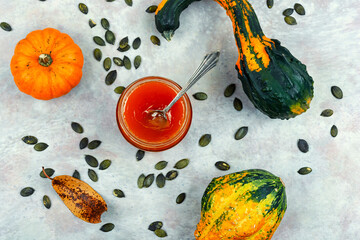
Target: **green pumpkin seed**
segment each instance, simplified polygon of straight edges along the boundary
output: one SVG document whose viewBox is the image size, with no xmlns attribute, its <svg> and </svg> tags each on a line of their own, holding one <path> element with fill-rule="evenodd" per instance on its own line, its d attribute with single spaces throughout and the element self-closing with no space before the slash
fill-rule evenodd
<svg viewBox="0 0 360 240">
<path fill-rule="evenodd" d="M 145 154 L 146 153 L 142 150 L 138 150 L 136 154 L 136 158 L 138 162 L 139 161 L 142 160 Z"/>
<path fill-rule="evenodd" d="M 150 37 L 151 42 L 155 45 L 156 45 L 160 46 L 161 42 L 160 44 L 160 40 L 157 36 L 153 35 Z"/>
<path fill-rule="evenodd" d="M 130 45 L 126 45 L 124 48 L 120 48 L 120 46 L 117 50 L 121 52 L 125 52 L 129 50 L 130 49 Z"/>
<path fill-rule="evenodd" d="M 134 66 L 136 70 L 140 65 L 141 63 L 141 56 L 137 55 L 134 60 Z M 125 67 L 126 69 L 126 66 Z"/>
<path fill-rule="evenodd" d="M 80 174 L 76 169 L 72 175 L 72 177 L 73 177 L 80 180 Z"/>
<path fill-rule="evenodd" d="M 119 86 L 115 88 L 114 91 L 114 92 L 118 94 L 122 94 L 122 93 L 125 89 L 125 87 L 123 86 Z"/>
<path fill-rule="evenodd" d="M 123 59 L 124 67 L 128 70 L 132 69 L 131 68 L 131 63 L 130 59 L 126 56 L 125 55 Z"/>
<path fill-rule="evenodd" d="M 270 10 L 272 8 L 274 4 L 274 0 L 267 0 L 267 6 Z"/>
<path fill-rule="evenodd" d="M 156 236 L 160 237 L 161 238 L 168 236 L 167 235 L 166 231 L 165 231 L 162 229 L 156 229 L 154 232 Z"/>
<path fill-rule="evenodd" d="M 110 25 L 109 21 L 105 18 L 102 18 L 101 21 L 101 25 L 105 30 L 109 30 L 110 26 Z"/>
<path fill-rule="evenodd" d="M 332 94 L 335 98 L 340 99 L 344 98 L 343 97 L 343 93 L 341 89 L 337 86 L 332 86 L 331 89 Z"/>
<path fill-rule="evenodd" d="M 238 111 L 241 111 L 243 108 L 242 101 L 240 99 L 236 98 L 235 98 L 233 102 L 233 104 L 234 108 Z"/>
<path fill-rule="evenodd" d="M 338 129 L 334 124 L 331 128 L 331 129 L 330 133 L 332 137 L 336 137 L 338 133 Z"/>
<path fill-rule="evenodd" d="M 305 10 L 303 6 L 300 4 L 298 3 L 297 2 L 294 6 L 295 11 L 300 15 L 305 15 Z"/>
<path fill-rule="evenodd" d="M 121 39 L 119 43 L 119 48 L 123 49 L 129 45 L 128 42 L 128 37 L 125 37 Z"/>
<path fill-rule="evenodd" d="M 178 171 L 174 170 L 169 171 L 166 175 L 166 180 L 171 180 L 175 179 L 178 175 Z"/>
<path fill-rule="evenodd" d="M 90 18 L 89 23 L 90 28 L 92 28 L 96 26 L 96 23 L 91 19 Z"/>
<path fill-rule="evenodd" d="M 236 131 L 235 136 L 235 140 L 239 140 L 245 137 L 248 131 L 248 127 L 246 126 L 240 128 Z"/>
<path fill-rule="evenodd" d="M 231 95 L 235 92 L 236 88 L 236 85 L 235 84 L 231 84 L 227 86 L 224 92 L 224 96 L 227 97 L 233 96 Z"/>
<path fill-rule="evenodd" d="M 115 70 L 113 70 L 109 72 L 106 77 L 105 80 L 106 85 L 110 85 L 113 84 L 114 80 L 115 81 L 117 77 L 117 71 Z"/>
<path fill-rule="evenodd" d="M 202 147 L 204 147 L 208 145 L 211 141 L 211 135 L 209 134 L 204 134 L 204 136 L 203 134 L 199 140 L 199 145 Z"/>
<path fill-rule="evenodd" d="M 125 2 L 128 6 L 132 6 L 133 2 L 132 0 L 124 0 Z"/>
<path fill-rule="evenodd" d="M 291 16 L 286 16 L 285 15 L 284 20 L 288 25 L 296 25 L 297 23 L 295 18 Z"/>
<path fill-rule="evenodd" d="M 149 187 L 151 186 L 154 180 L 154 174 L 150 174 L 146 176 L 144 180 L 144 187 L 148 188 Z"/>
<path fill-rule="evenodd" d="M 51 168 L 45 168 L 44 170 L 46 174 L 50 177 L 54 174 L 55 170 Z M 42 170 L 39 175 L 41 176 L 39 177 L 46 178 L 47 178 Z"/>
<path fill-rule="evenodd" d="M 145 11 L 148 13 L 154 13 L 157 9 L 157 5 L 152 5 L 148 7 Z"/>
<path fill-rule="evenodd" d="M 102 53 L 100 49 L 96 48 L 97 49 L 94 49 L 93 53 L 94 57 L 97 61 L 101 61 L 102 57 Z"/>
<path fill-rule="evenodd" d="M 304 153 L 308 152 L 309 150 L 309 146 L 307 142 L 303 139 L 299 139 L 297 144 L 300 151 Z"/>
<path fill-rule="evenodd" d="M 159 162 L 155 164 L 155 169 L 157 170 L 161 170 L 165 168 L 167 166 L 168 162 L 166 161 L 159 161 Z"/>
<path fill-rule="evenodd" d="M 294 11 L 294 9 L 292 8 L 288 8 L 284 10 L 282 14 L 285 16 L 290 16 Z"/>
<path fill-rule="evenodd" d="M 51 205 L 51 201 L 49 197 L 46 195 L 44 195 L 43 198 L 43 205 L 48 209 L 50 209 Z"/>
<path fill-rule="evenodd" d="M 75 132 L 80 134 L 84 132 L 83 128 L 80 124 L 76 122 L 72 122 L 71 125 L 71 127 Z"/>
<path fill-rule="evenodd" d="M 20 195 L 24 197 L 27 197 L 33 194 L 35 190 L 31 187 L 26 187 L 24 188 L 20 191 Z"/>
<path fill-rule="evenodd" d="M 115 35 L 112 31 L 108 30 L 105 32 L 105 38 L 106 42 L 108 42 L 110 44 L 114 45 L 116 39 Z"/>
<path fill-rule="evenodd" d="M 140 187 L 140 189 L 144 187 L 144 184 L 145 176 L 146 175 L 142 174 L 138 177 L 137 184 L 139 189 Z"/>
<path fill-rule="evenodd" d="M 104 232 L 108 232 L 113 230 L 115 226 L 113 223 L 107 223 L 103 225 L 100 229 L 100 230 Z"/>
<path fill-rule="evenodd" d="M 202 92 L 198 92 L 194 94 L 193 93 L 193 97 L 197 100 L 198 100 L 202 101 L 207 99 L 208 97 L 206 93 Z"/>
<path fill-rule="evenodd" d="M 88 139 L 89 138 L 85 137 L 82 139 L 81 140 L 79 144 L 79 148 L 82 149 L 86 148 L 88 144 Z"/>
<path fill-rule="evenodd" d="M 38 141 L 38 139 L 36 137 L 32 136 L 24 136 L 22 139 L 23 142 L 27 144 L 32 145 L 36 144 Z"/>
<path fill-rule="evenodd" d="M 226 171 L 230 169 L 230 165 L 227 163 L 223 161 L 219 161 L 215 163 L 216 168 L 220 169 L 218 170 Z"/>
<path fill-rule="evenodd" d="M 299 174 L 304 175 L 308 174 L 313 171 L 312 170 L 310 167 L 304 167 L 298 170 L 298 172 Z"/>
<path fill-rule="evenodd" d="M 48 146 L 48 144 L 41 142 L 39 143 L 38 143 L 34 145 L 34 149 L 37 151 L 44 151 Z"/>
<path fill-rule="evenodd" d="M 141 44 L 141 40 L 138 36 L 137 38 L 135 38 L 132 44 L 133 49 L 135 50 L 139 48 Z"/>
<path fill-rule="evenodd" d="M 321 116 L 325 117 L 329 117 L 333 115 L 333 110 L 329 109 L 326 109 L 322 111 Z"/>
<path fill-rule="evenodd" d="M 88 7 L 83 3 L 79 3 L 78 7 L 80 11 L 84 14 L 87 14 L 88 12 Z"/>
<path fill-rule="evenodd" d="M 110 58 L 108 57 L 104 59 L 103 64 L 104 69 L 107 71 L 111 68 L 111 63 L 112 63 Z"/>
<path fill-rule="evenodd" d="M 179 204 L 180 204 L 184 201 L 186 197 L 186 193 L 182 193 L 178 195 L 176 199 L 176 203 Z"/>
<path fill-rule="evenodd" d="M 105 46 L 105 42 L 101 37 L 97 36 L 95 36 L 94 38 L 93 36 L 93 40 L 97 45 L 101 46 Z"/>
<path fill-rule="evenodd" d="M 148 229 L 151 231 L 155 231 L 157 229 L 161 229 L 163 225 L 164 224 L 160 221 L 156 221 L 152 223 L 148 226 Z"/>
<path fill-rule="evenodd" d="M 94 182 L 97 182 L 98 180 L 98 176 L 94 170 L 90 169 L 88 169 L 88 175 L 90 179 Z"/>
<path fill-rule="evenodd" d="M 113 191 L 113 195 L 119 198 L 124 198 L 125 196 L 125 195 L 122 190 L 118 189 L 114 189 Z"/>
<path fill-rule="evenodd" d="M 156 184 L 159 188 L 163 188 L 165 185 L 165 179 L 166 181 L 165 177 L 161 172 L 156 178 Z"/>
<path fill-rule="evenodd" d="M 186 158 L 184 159 L 182 159 L 177 162 L 174 166 L 175 169 L 182 169 L 188 166 L 190 160 Z"/>
<path fill-rule="evenodd" d="M 99 140 L 94 140 L 90 142 L 89 141 L 88 148 L 92 150 L 95 149 L 101 145 L 101 141 Z"/>
<path fill-rule="evenodd" d="M 117 57 L 113 57 L 113 61 L 115 65 L 119 66 L 123 66 L 123 62 L 121 58 Z"/>
<path fill-rule="evenodd" d="M 99 170 L 104 170 L 108 168 L 111 164 L 112 163 L 111 160 L 107 159 L 106 159 L 102 161 L 99 166 Z"/>
<path fill-rule="evenodd" d="M 6 31 L 11 31 L 12 29 L 12 28 L 9 24 L 5 22 L 1 22 L 0 25 L 1 28 Z"/>
<path fill-rule="evenodd" d="M 85 159 L 88 165 L 92 167 L 98 167 L 98 160 L 94 157 L 90 155 L 85 155 Z"/>
</svg>

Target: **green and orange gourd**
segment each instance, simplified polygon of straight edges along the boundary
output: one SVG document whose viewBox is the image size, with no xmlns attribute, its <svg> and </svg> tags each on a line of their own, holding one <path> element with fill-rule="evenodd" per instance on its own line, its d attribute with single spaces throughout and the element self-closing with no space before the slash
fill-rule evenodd
<svg viewBox="0 0 360 240">
<path fill-rule="evenodd" d="M 261 28 L 256 15 L 250 3 L 246 0 L 214 0 L 218 3 L 225 9 L 233 24 L 233 29 L 237 46 L 238 46 L 239 57 L 236 64 L 236 68 L 238 72 L 238 76 L 242 83 L 244 91 L 256 108 L 271 118 L 290 119 L 306 111 L 309 107 L 313 94 L 313 79 L 307 72 L 306 67 L 275 39 L 270 39 L 265 36 Z M 182 11 L 196 0 L 163 0 L 158 6 L 155 17 L 155 21 L 157 29 L 167 40 L 171 39 L 175 31 L 180 26 L 179 17 Z"/>
</svg>

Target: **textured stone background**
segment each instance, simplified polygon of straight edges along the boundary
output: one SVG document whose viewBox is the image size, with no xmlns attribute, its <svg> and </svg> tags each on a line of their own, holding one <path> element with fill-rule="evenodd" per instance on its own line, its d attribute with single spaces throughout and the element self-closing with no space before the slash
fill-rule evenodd
<svg viewBox="0 0 360 240">
<path fill-rule="evenodd" d="M 293 6 L 294 0 L 276 1 L 272 10 L 268 10 L 264 0 L 251 0 L 266 36 L 278 39 L 299 59 L 306 65 L 315 82 L 315 96 L 308 112 L 290 121 L 272 120 L 255 109 L 244 94 L 234 66 L 238 56 L 230 21 L 221 7 L 213 1 L 206 0 L 192 4 L 181 16 L 181 26 L 170 43 L 161 38 L 161 47 L 153 46 L 149 39 L 152 34 L 160 36 L 154 27 L 154 15 L 145 13 L 147 6 L 159 3 L 154 0 L 135 0 L 132 8 L 120 0 L 108 3 L 103 0 L 82 0 L 89 6 L 89 14 L 83 15 L 77 8 L 79 1 L 65 0 L 50 0 L 43 2 L 35 0 L 0 0 L 0 20 L 11 24 L 14 30 L 8 33 L 0 29 L 0 120 L 0 162 L 0 239 L 159 239 L 146 228 L 153 221 L 162 220 L 169 239 L 182 240 L 194 239 L 193 234 L 200 216 L 200 200 L 204 190 L 213 177 L 225 174 L 214 167 L 215 161 L 224 160 L 231 165 L 231 172 L 254 168 L 265 169 L 281 177 L 286 185 L 288 209 L 273 239 L 307 240 L 314 239 L 320 240 L 357 239 L 360 232 L 360 200 L 359 126 L 360 2 L 356 0 L 333 1 L 323 0 L 300 0 L 307 12 L 306 16 L 297 16 L 298 26 L 286 26 L 281 14 L 284 9 Z M 127 85 L 134 80 L 149 75 L 158 75 L 172 79 L 183 85 L 206 53 L 217 49 L 221 50 L 220 64 L 190 90 L 190 95 L 201 90 L 209 95 L 207 102 L 192 100 L 194 116 L 192 125 L 185 139 L 173 149 L 158 153 L 147 153 L 141 162 L 135 160 L 136 149 L 127 143 L 118 130 L 115 118 L 115 108 L 119 96 L 112 91 L 118 85 Z M 82 82 L 67 95 L 50 101 L 39 101 L 18 91 L 10 71 L 9 65 L 16 43 L 32 30 L 53 27 L 69 34 L 82 49 L 85 59 Z M 101 224 L 93 225 L 79 220 L 70 213 L 52 188 L 50 181 L 38 177 L 42 166 L 55 168 L 55 175 L 71 175 L 76 168 L 84 180 L 100 193 L 108 203 L 108 211 L 102 215 L 103 223 L 112 222 L 117 226 L 109 234 L 99 231 Z M 144 61 L 139 69 L 129 71 L 118 68 L 118 78 L 111 87 L 104 84 L 106 73 L 91 53 L 96 46 L 92 40 L 92 36 L 105 34 L 99 22 L 102 17 L 107 17 L 118 40 L 126 35 L 132 40 L 139 35 L 142 40 L 141 48 L 125 53 L 132 59 L 140 53 Z M 169 166 L 161 172 L 168 172 L 176 161 L 185 157 L 191 160 L 190 165 L 162 189 L 152 186 L 148 189 L 137 189 L 136 180 L 141 173 L 161 173 L 154 169 L 154 164 L 161 160 L 169 161 Z M 83 154 L 92 154 L 100 160 L 108 158 L 114 162 L 106 171 L 96 170 L 100 179 L 96 184 L 89 180 Z M 20 140 L 24 135 L 34 135 L 50 146 L 43 152 L 37 152 Z M 103 141 L 101 147 L 95 150 L 79 150 L 78 143 L 83 136 Z M 206 133 L 212 134 L 212 143 L 203 149 L 196 145 L 199 137 Z M 243 139 L 235 142 L 233 135 L 240 126 L 249 126 L 249 134 Z M 307 139 L 311 150 L 305 154 L 298 151 L 296 143 L 299 138 Z M 101 47 L 104 56 L 123 56 L 115 46 Z M 237 83 L 236 94 L 228 99 L 223 96 L 224 88 L 231 83 Z M 342 100 L 335 99 L 330 92 L 331 85 L 339 85 L 345 94 Z M 86 132 L 81 135 L 74 133 L 69 125 L 73 121 L 81 122 Z M 33 186 L 36 190 L 32 196 L 23 199 L 18 193 L 25 186 Z M 244 108 L 240 113 L 233 109 L 232 102 L 235 96 L 243 101 Z M 122 200 L 111 195 L 114 188 L 121 188 L 127 196 Z M 41 204 L 44 193 L 52 199 L 52 207 L 48 210 Z M 184 204 L 177 205 L 174 198 L 181 192 L 188 193 Z M 311 167 L 314 172 L 305 176 L 298 175 L 297 170 L 305 166 Z M 335 113 L 331 118 L 319 117 L 324 108 L 332 108 Z M 333 123 L 339 127 L 339 137 L 333 138 L 328 134 Z M 88 25 L 89 17 L 99 24 L 91 30 Z"/>
</svg>

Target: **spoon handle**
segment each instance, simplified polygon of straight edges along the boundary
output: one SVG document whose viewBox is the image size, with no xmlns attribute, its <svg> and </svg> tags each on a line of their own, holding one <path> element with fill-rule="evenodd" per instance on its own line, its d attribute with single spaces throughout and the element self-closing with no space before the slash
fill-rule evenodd
<svg viewBox="0 0 360 240">
<path fill-rule="evenodd" d="M 166 113 L 185 93 L 188 89 L 189 89 L 203 76 L 211 69 L 216 66 L 217 63 L 219 59 L 220 52 L 216 51 L 206 55 L 201 63 L 189 80 L 186 85 L 176 96 L 163 111 Z"/>
</svg>

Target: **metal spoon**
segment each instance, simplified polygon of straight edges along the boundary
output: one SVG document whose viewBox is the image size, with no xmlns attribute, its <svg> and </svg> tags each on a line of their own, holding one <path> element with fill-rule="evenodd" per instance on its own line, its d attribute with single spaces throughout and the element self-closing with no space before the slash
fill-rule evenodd
<svg viewBox="0 0 360 240">
<path fill-rule="evenodd" d="M 203 76 L 211 69 L 216 66 L 217 63 L 219 59 L 220 52 L 216 51 L 206 55 L 201 63 L 197 69 L 193 74 L 189 80 L 186 85 L 175 97 L 163 110 L 151 110 L 151 116 L 153 119 L 159 117 L 161 117 L 167 120 L 166 114 L 170 109 L 185 93 L 188 90 Z"/>
</svg>

